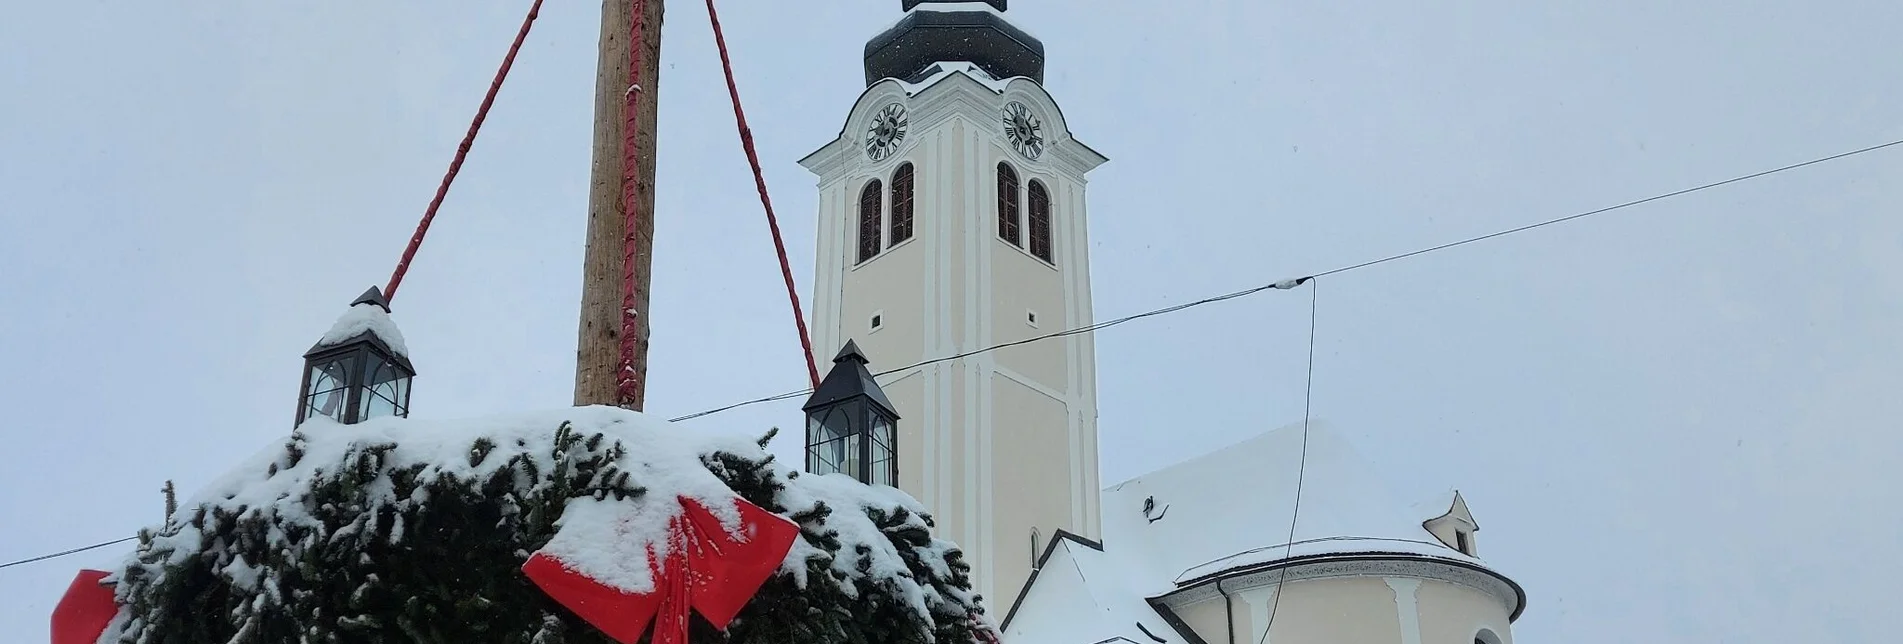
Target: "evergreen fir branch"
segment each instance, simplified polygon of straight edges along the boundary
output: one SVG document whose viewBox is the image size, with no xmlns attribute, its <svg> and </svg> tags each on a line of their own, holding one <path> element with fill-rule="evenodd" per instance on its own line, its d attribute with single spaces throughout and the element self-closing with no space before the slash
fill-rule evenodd
<svg viewBox="0 0 1903 644">
<path fill-rule="evenodd" d="M 311 452 L 307 437 L 297 432 L 282 443 L 282 453 L 264 465 L 268 477 L 304 475 L 310 478 L 297 494 L 268 507 L 246 507 L 227 497 L 172 509 L 162 526 L 141 531 L 137 556 L 114 576 L 125 617 L 113 633 L 120 644 L 418 643 L 605 644 L 611 641 L 541 592 L 519 569 L 529 554 L 549 542 L 569 501 L 582 498 L 636 499 L 648 493 L 635 469 L 623 463 L 630 447 L 602 432 L 581 432 L 565 421 L 537 453 L 522 441 L 473 437 L 458 464 L 406 463 L 398 440 L 356 442 L 338 460 L 300 467 Z M 801 544 L 723 634 L 696 615 L 691 641 L 713 643 L 965 644 L 976 641 L 970 615 L 982 613 L 959 549 L 930 535 L 930 517 L 903 506 L 841 509 L 816 498 L 788 508 L 789 486 L 798 473 L 779 471 L 764 447 L 775 434 L 768 431 L 755 449 L 703 453 L 700 463 L 741 498 L 798 523 Z M 834 525 L 840 511 L 865 513 L 904 567 L 890 578 L 874 574 L 869 543 L 846 543 Z M 843 552 L 853 556 L 853 575 L 835 565 Z M 928 611 L 913 607 L 921 595 Z"/>
</svg>

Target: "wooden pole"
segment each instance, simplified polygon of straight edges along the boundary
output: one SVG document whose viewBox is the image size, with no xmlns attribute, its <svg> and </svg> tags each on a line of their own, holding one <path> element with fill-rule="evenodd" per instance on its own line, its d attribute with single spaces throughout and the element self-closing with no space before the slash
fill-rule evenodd
<svg viewBox="0 0 1903 644">
<path fill-rule="evenodd" d="M 634 277 L 635 285 L 636 348 L 633 363 L 635 386 L 628 401 L 618 394 L 616 377 L 620 366 L 624 259 L 627 218 L 623 203 L 623 104 L 630 86 L 628 74 L 632 20 L 630 0 L 603 0 L 595 108 L 592 175 L 583 275 L 574 404 L 579 405 L 617 405 L 638 410 L 643 408 L 647 365 L 655 174 L 657 106 L 663 0 L 645 0 L 643 48 L 636 127 L 637 162 Z"/>
</svg>

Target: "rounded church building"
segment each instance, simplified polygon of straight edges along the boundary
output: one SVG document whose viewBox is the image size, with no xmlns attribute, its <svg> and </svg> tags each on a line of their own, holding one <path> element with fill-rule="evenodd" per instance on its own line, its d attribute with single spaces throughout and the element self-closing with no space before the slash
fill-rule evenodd
<svg viewBox="0 0 1903 644">
<path fill-rule="evenodd" d="M 1462 495 L 1450 491 L 1413 504 L 1402 503 L 1350 445 L 1320 423 L 1281 429 L 1106 489 L 1102 499 L 1102 543 L 1067 535 L 1053 541 L 1024 593 L 1005 620 L 1005 640 L 1012 643 L 1129 641 L 1225 644 L 1511 644 L 1511 624 L 1526 607 L 1523 588 L 1476 557 L 1476 524 Z M 1301 479 L 1300 513 L 1295 509 L 1297 478 Z M 1307 464 L 1298 463 L 1307 432 Z"/>
</svg>

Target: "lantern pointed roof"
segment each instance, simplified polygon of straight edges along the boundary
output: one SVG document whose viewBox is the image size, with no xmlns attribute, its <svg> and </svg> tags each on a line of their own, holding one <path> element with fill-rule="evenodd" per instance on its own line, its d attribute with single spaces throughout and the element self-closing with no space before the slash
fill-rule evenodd
<svg viewBox="0 0 1903 644">
<path fill-rule="evenodd" d="M 352 302 L 352 307 L 367 304 L 374 305 L 380 308 L 386 313 L 390 313 L 390 304 L 388 299 L 383 294 L 378 287 L 372 286 L 365 291 L 358 299 Z"/>
<path fill-rule="evenodd" d="M 897 418 L 897 411 L 867 367 L 869 361 L 853 340 L 848 340 L 834 360 L 834 365 L 801 409 L 808 412 L 815 408 L 857 396 L 865 396 L 887 413 Z"/>
<path fill-rule="evenodd" d="M 390 317 L 389 301 L 374 285 L 355 300 L 333 325 L 304 356 L 308 358 L 349 345 L 366 342 L 394 359 L 407 369 L 413 370 L 409 362 L 404 337 Z"/>
</svg>

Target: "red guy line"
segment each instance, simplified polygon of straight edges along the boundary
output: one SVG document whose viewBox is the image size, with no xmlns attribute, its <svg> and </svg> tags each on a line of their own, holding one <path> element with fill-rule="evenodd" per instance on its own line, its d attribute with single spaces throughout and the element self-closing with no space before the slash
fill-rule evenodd
<svg viewBox="0 0 1903 644">
<path fill-rule="evenodd" d="M 469 129 L 460 144 L 447 172 L 401 257 L 383 293 L 387 301 L 393 301 L 398 288 L 406 274 L 453 182 L 460 170 L 501 88 L 513 65 L 514 61 L 539 14 L 543 0 L 535 0 L 520 28 Z"/>
</svg>

